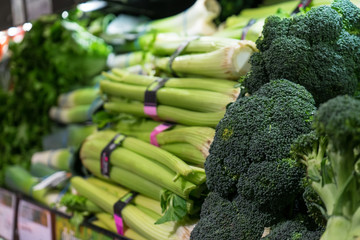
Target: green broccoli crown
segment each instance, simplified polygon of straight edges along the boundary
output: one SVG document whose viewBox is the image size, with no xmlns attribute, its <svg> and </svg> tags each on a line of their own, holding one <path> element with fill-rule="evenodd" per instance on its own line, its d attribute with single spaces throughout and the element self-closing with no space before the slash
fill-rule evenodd
<svg viewBox="0 0 360 240">
<path fill-rule="evenodd" d="M 252 66 L 251 71 L 247 76 L 245 80 L 245 85 L 250 93 L 254 93 L 264 84 L 275 79 L 279 79 L 283 78 L 304 86 L 314 97 L 318 105 L 338 95 L 350 94 L 354 94 L 360 77 L 360 37 L 356 34 L 360 32 L 359 9 L 348 0 L 342 0 L 340 1 L 335 1 L 332 6 L 321 6 L 310 10 L 304 15 L 297 15 L 292 18 L 281 18 L 276 16 L 272 16 L 266 19 L 263 31 L 263 36 L 258 39 L 256 43 L 260 52 L 253 55 L 250 61 Z"/>
<path fill-rule="evenodd" d="M 335 10 L 341 15 L 343 19 L 344 27 L 350 33 L 359 35 L 360 33 L 360 9 L 355 6 L 352 2 L 345 0 L 334 0 L 334 1 L 331 5 L 331 7 Z"/>
<path fill-rule="evenodd" d="M 235 102 L 229 105 L 226 113 L 224 117 L 217 126 L 214 140 L 210 148 L 210 154 L 205 163 L 205 169 L 207 176 L 207 184 L 210 190 L 218 192 L 222 197 L 229 197 L 237 195 L 236 185 L 241 174 L 247 174 L 249 166 L 253 163 L 257 163 L 265 161 L 271 162 L 289 157 L 290 148 L 291 144 L 299 135 L 310 132 L 312 115 L 315 110 L 314 101 L 311 95 L 304 87 L 286 80 L 277 80 L 266 84 L 257 92 L 253 95 L 249 97 L 240 98 Z"/>
<path fill-rule="evenodd" d="M 257 205 L 239 196 L 230 201 L 221 197 L 220 195 L 214 192 L 211 192 L 202 205 L 200 220 L 194 229 L 191 234 L 191 239 L 196 240 L 230 239 L 239 239 L 256 240 L 260 239 L 264 230 L 264 226 L 269 226 L 273 224 L 276 219 L 270 214 L 265 211 L 261 211 L 257 206 Z"/>
<path fill-rule="evenodd" d="M 321 105 L 316 115 L 314 123 L 318 134 L 327 136 L 332 144 L 336 147 L 340 149 L 351 149 L 360 144 L 360 100 L 358 100 L 349 96 L 339 96 Z"/>
<path fill-rule="evenodd" d="M 237 187 L 239 194 L 243 196 L 247 199 L 256 203 L 262 208 L 266 208 L 275 213 L 280 213 L 290 206 L 294 203 L 294 198 L 300 194 L 302 189 L 301 186 L 301 180 L 305 175 L 304 168 L 300 167 L 296 160 L 290 159 L 283 159 L 271 162 L 267 161 L 256 163 L 252 163 L 249 167 L 247 172 L 240 175 Z"/>
<path fill-rule="evenodd" d="M 323 231 L 321 230 L 313 231 L 309 231 L 306 227 L 301 221 L 297 220 L 288 220 L 278 224 L 273 228 L 271 228 L 270 234 L 265 237 L 264 240 L 311 240 L 320 239 L 321 235 Z"/>
</svg>

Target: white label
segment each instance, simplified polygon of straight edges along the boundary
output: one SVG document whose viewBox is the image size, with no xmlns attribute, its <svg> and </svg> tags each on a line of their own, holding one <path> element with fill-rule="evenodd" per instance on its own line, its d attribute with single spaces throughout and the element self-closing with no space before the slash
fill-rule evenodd
<svg viewBox="0 0 360 240">
<path fill-rule="evenodd" d="M 32 20 L 36 19 L 43 15 L 46 15 L 52 13 L 52 1 L 50 0 L 26 0 L 27 16 L 29 21 Z"/>
<path fill-rule="evenodd" d="M 49 187 L 54 187 L 60 184 L 68 179 L 68 175 L 66 171 L 58 171 L 51 175 L 46 178 L 39 183 L 34 186 L 33 189 L 34 191 L 43 189 Z"/>
<path fill-rule="evenodd" d="M 13 25 L 16 26 L 23 24 L 25 21 L 25 16 L 24 5 L 22 0 L 11 0 L 11 5 Z"/>
<path fill-rule="evenodd" d="M 24 200 L 19 201 L 18 216 L 18 226 L 19 240 L 47 240 L 52 239 L 52 232 L 51 215 L 50 211 L 37 206 Z"/>
<path fill-rule="evenodd" d="M 0 236 L 6 239 L 10 240 L 14 239 L 14 227 L 15 223 L 16 205 L 16 198 L 15 194 L 3 189 L 0 189 Z"/>
</svg>

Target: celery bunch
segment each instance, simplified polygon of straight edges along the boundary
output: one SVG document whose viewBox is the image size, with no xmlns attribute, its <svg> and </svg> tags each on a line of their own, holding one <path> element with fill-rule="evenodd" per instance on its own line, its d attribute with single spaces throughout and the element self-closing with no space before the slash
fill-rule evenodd
<svg viewBox="0 0 360 240">
<path fill-rule="evenodd" d="M 121 146 L 117 147 L 111 154 L 110 163 L 110 179 L 115 182 L 129 189 L 136 191 L 143 195 L 161 202 L 164 207 L 165 215 L 165 221 L 176 220 L 183 217 L 187 214 L 192 214 L 199 210 L 193 204 L 193 200 L 199 199 L 204 188 L 204 184 L 206 180 L 204 169 L 195 167 L 188 165 L 180 159 L 164 150 L 143 141 L 130 137 L 126 137 Z M 104 178 L 101 173 L 100 164 L 100 157 L 103 149 L 117 133 L 110 131 L 102 131 L 89 136 L 83 144 L 81 148 L 80 155 L 83 165 L 92 173 L 99 178 Z M 173 216 L 171 208 L 173 201 L 177 201 L 181 210 L 181 214 Z"/>
<path fill-rule="evenodd" d="M 192 226 L 181 225 L 175 222 L 167 222 L 160 225 L 154 223 L 161 217 L 161 213 L 159 207 L 161 203 L 138 194 L 122 211 L 122 216 L 126 225 L 125 236 L 128 237 L 139 235 L 143 238 L 148 239 L 160 240 L 163 239 L 183 239 L 184 235 L 188 240 Z M 114 204 L 119 200 L 125 200 L 128 196 L 127 194 L 129 190 L 105 182 L 98 179 L 92 178 L 86 180 L 79 177 L 74 177 L 71 181 L 72 186 L 80 196 L 87 198 L 101 208 L 105 212 L 96 214 L 99 221 L 109 229 L 115 232 L 117 231 L 114 222 L 112 215 L 114 214 L 113 209 Z"/>
<path fill-rule="evenodd" d="M 163 87 L 157 91 L 157 97 L 158 105 L 157 109 L 160 119 L 168 121 L 176 122 L 187 125 L 204 126 L 214 127 L 223 116 L 227 104 L 236 100 L 240 92 L 240 88 L 235 88 L 233 82 L 222 79 L 196 78 L 170 78 Z M 142 117 L 147 117 L 143 111 L 144 105 L 144 97 L 147 86 L 160 79 L 159 77 L 155 77 L 132 74 L 118 69 L 113 69 L 111 73 L 104 73 L 106 79 L 100 82 L 100 88 L 103 94 L 107 95 L 107 101 L 104 106 L 106 110 L 116 113 L 127 113 Z"/>
<path fill-rule="evenodd" d="M 203 167 L 207 156 L 208 157 L 210 145 L 214 137 L 215 131 L 213 128 L 205 127 L 188 127 L 181 125 L 175 125 L 167 130 L 156 135 L 156 139 L 160 147 L 161 148 L 169 152 L 191 164 Z M 119 121 L 114 124 L 113 129 L 126 135 L 133 136 L 146 142 L 150 142 L 152 131 L 161 123 L 147 119 L 138 119 L 134 121 Z"/>
<path fill-rule="evenodd" d="M 51 119 L 64 124 L 75 123 L 82 123 L 91 120 L 91 116 L 95 106 L 96 101 L 99 97 L 99 90 L 95 88 L 82 88 L 63 94 L 58 97 L 58 106 L 54 106 L 50 108 L 49 114 Z"/>
</svg>

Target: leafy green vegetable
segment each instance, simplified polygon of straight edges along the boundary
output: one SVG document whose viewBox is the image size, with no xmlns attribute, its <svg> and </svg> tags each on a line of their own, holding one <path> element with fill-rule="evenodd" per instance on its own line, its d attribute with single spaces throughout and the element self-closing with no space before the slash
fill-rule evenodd
<svg viewBox="0 0 360 240">
<path fill-rule="evenodd" d="M 107 56 L 111 50 L 102 40 L 92 35 L 75 23 L 62 20 L 55 16 L 47 16 L 34 22 L 31 30 L 27 32 L 22 42 L 18 44 L 14 43 L 10 45 L 12 56 L 10 65 L 12 77 L 11 89 L 0 89 L 0 98 L 2 103 L 7 103 L 0 106 L 0 141 L 2 161 L 0 163 L 0 170 L 7 164 L 20 164 L 27 168 L 32 153 L 41 150 L 41 137 L 50 132 L 52 122 L 47 115 L 51 106 L 55 105 L 57 96 L 72 89 L 77 85 L 83 85 L 88 84 L 92 77 L 102 71 L 105 66 Z"/>
<path fill-rule="evenodd" d="M 161 199 L 161 205 L 162 211 L 164 214 L 161 218 L 156 221 L 155 224 L 161 224 L 170 221 L 178 221 L 183 219 L 187 214 L 187 201 L 184 199 L 175 194 L 170 191 L 167 190 L 162 194 Z"/>
</svg>

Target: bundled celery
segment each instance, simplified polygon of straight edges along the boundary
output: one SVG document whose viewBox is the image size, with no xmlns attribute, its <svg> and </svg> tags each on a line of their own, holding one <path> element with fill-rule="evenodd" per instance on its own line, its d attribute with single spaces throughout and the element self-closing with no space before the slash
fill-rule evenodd
<svg viewBox="0 0 360 240">
<path fill-rule="evenodd" d="M 153 199 L 160 201 L 162 193 L 163 193 L 164 189 L 159 186 L 136 174 L 118 167 L 112 165 L 110 172 L 110 179 L 115 182 L 129 189 L 133 190 Z M 101 172 L 99 160 L 95 161 L 96 160 L 83 160 L 84 166 L 93 174 L 99 178 L 106 179 L 102 176 Z"/>
<path fill-rule="evenodd" d="M 176 15 L 166 18 L 152 21 L 144 25 L 140 25 L 138 28 L 139 32 L 147 31 L 166 32 L 176 32 L 180 33 L 184 35 L 209 35 L 215 33 L 216 27 L 213 21 L 220 13 L 220 7 L 216 0 L 197 0 L 194 5 L 185 11 Z"/>
<path fill-rule="evenodd" d="M 164 105 L 157 105 L 157 114 L 160 119 L 164 121 L 174 122 L 179 123 L 184 125 L 195 126 L 202 126 L 215 127 L 225 114 L 225 110 L 214 112 L 198 112 L 186 110 L 180 108 L 172 107 Z M 111 101 L 104 104 L 104 108 L 111 113 L 117 114 L 120 113 L 126 113 L 134 115 L 140 117 L 148 117 L 144 112 L 144 103 L 137 101 L 130 101 L 117 98 L 111 98 Z"/>
<path fill-rule="evenodd" d="M 160 225 L 155 225 L 154 223 L 157 219 L 158 215 L 154 212 L 150 214 L 148 212 L 152 210 L 147 210 L 144 212 L 145 208 L 140 208 L 132 204 L 128 204 L 122 211 L 122 215 L 126 225 L 147 239 L 161 240 L 162 239 L 181 239 L 179 234 L 181 233 L 188 232 L 192 231 L 185 226 L 177 227 L 175 222 L 170 222 L 164 223 Z M 110 194 L 102 189 L 95 186 L 83 179 L 79 177 L 74 177 L 71 181 L 72 185 L 80 195 L 87 198 L 99 206 L 105 211 L 110 214 L 113 214 L 113 206 L 119 199 L 115 196 Z"/>
<path fill-rule="evenodd" d="M 184 89 L 193 89 L 214 92 L 224 94 L 234 99 L 238 97 L 240 91 L 239 87 L 235 87 L 235 83 L 232 81 L 223 79 L 207 78 L 169 78 L 166 82 L 164 86 L 165 88 Z M 159 81 L 160 77 L 151 76 L 147 76 L 136 74 L 130 73 L 126 71 L 115 68 L 111 70 L 111 73 L 104 72 L 103 74 L 107 79 L 117 83 L 129 84 L 139 86 L 147 87 L 155 81 Z"/>
<path fill-rule="evenodd" d="M 214 136 L 215 132 L 214 128 L 202 127 L 185 127 L 181 125 L 176 125 L 170 129 L 156 135 L 156 139 L 160 147 L 177 156 L 185 161 L 196 165 L 203 166 L 205 160 L 209 153 L 209 148 Z M 142 119 L 134 122 L 128 121 L 119 121 L 114 125 L 113 129 L 127 135 L 132 136 L 147 142 L 150 142 L 150 138 L 152 131 L 161 123 L 146 119 Z"/>
<path fill-rule="evenodd" d="M 95 88 L 81 88 L 83 89 L 79 89 L 69 92 L 70 93 L 61 94 L 58 98 L 58 106 L 62 108 L 68 108 L 80 105 L 90 105 L 99 95 L 99 90 Z"/>
<path fill-rule="evenodd" d="M 35 153 L 32 157 L 31 162 L 33 164 L 40 163 L 55 169 L 61 170 L 70 171 L 70 167 L 72 163 L 73 159 L 73 152 L 69 149 L 59 149 L 55 150 L 52 150 L 40 152 Z"/>
<path fill-rule="evenodd" d="M 155 55 L 170 55 L 174 53 L 180 45 L 186 43 L 184 42 L 189 42 L 185 49 L 183 50 L 182 54 L 195 53 L 205 53 L 217 50 L 226 47 L 238 44 L 242 41 L 228 38 L 216 37 L 205 36 L 194 38 L 196 37 L 192 37 L 180 36 L 175 33 L 162 33 L 156 34 L 150 33 L 139 37 L 138 41 L 140 48 L 145 51 L 149 51 Z"/>
<path fill-rule="evenodd" d="M 115 156 L 119 156 L 125 155 L 124 158 L 130 158 L 129 155 L 131 155 L 144 161 L 149 160 L 157 164 L 161 164 L 174 172 L 183 176 L 186 176 L 192 173 L 192 169 L 185 163 L 180 159 L 169 153 L 154 146 L 150 144 L 137 139 L 130 137 L 126 137 L 121 146 L 112 152 L 113 159 L 117 159 Z M 110 141 L 114 138 L 117 133 L 112 131 L 101 131 L 103 132 L 98 132 L 91 135 L 86 139 L 81 148 L 80 155 L 81 159 L 99 159 L 101 155 L 101 152 Z M 117 163 L 114 160 L 113 164 Z M 119 157 L 120 162 L 122 159 Z M 125 167 L 120 165 L 121 167 Z"/>
<path fill-rule="evenodd" d="M 188 199 L 190 193 L 200 185 L 205 182 L 205 172 L 196 171 L 184 162 L 173 155 L 163 150 L 145 142 L 129 137 L 127 137 L 123 142 L 121 147 L 119 147 L 112 152 L 110 164 L 119 168 L 133 173 L 173 192 L 183 198 Z M 100 165 L 100 157 L 101 153 L 104 148 L 116 134 L 116 132 L 107 131 L 97 133 L 89 136 L 82 146 L 80 154 L 82 160 L 85 166 L 90 162 L 94 162 Z"/>
<path fill-rule="evenodd" d="M 175 122 L 187 125 L 198 126 L 206 126 L 215 127 L 224 114 L 226 105 L 231 102 L 235 101 L 239 95 L 240 89 L 235 87 L 232 81 L 221 79 L 197 78 L 170 78 L 165 84 L 165 86 L 157 91 L 157 99 L 159 104 L 157 108 L 157 112 L 160 119 L 167 121 Z M 127 113 L 142 117 L 146 117 L 143 104 L 145 92 L 148 86 L 155 81 L 159 81 L 160 77 L 154 77 L 134 74 L 114 68 L 111 73 L 104 73 L 107 79 L 101 82 L 101 91 L 107 95 L 107 101 L 104 106 L 107 111 L 115 113 Z M 126 98 L 133 100 L 124 100 Z"/>
<path fill-rule="evenodd" d="M 30 173 L 32 176 L 40 178 L 49 176 L 54 173 L 58 171 L 48 166 L 38 162 L 39 163 L 32 163 L 30 167 Z"/>
<path fill-rule="evenodd" d="M 189 83 L 189 88 L 173 87 L 165 86 L 157 91 L 157 99 L 159 104 L 182 108 L 183 109 L 204 112 L 212 112 L 224 110 L 227 104 L 236 100 L 237 95 L 228 94 L 212 91 L 204 90 L 195 87 L 191 88 Z M 148 86 L 142 85 L 138 85 L 132 84 L 131 79 L 121 80 L 133 76 L 132 74 L 128 74 L 118 81 L 110 80 L 105 80 L 101 81 L 100 86 L 102 92 L 110 96 L 126 98 L 138 101 L 144 101 L 144 96 Z M 198 79 L 199 84 L 210 84 L 216 81 L 208 81 L 205 79 Z M 153 77 L 149 77 L 140 75 L 136 78 L 144 77 L 144 81 L 149 81 Z M 228 86 L 227 91 L 232 92 L 234 87 L 232 86 Z M 108 76 L 114 78 L 113 76 L 106 74 Z M 110 102 L 111 98 L 109 98 Z"/>
<path fill-rule="evenodd" d="M 221 78 L 225 79 L 236 80 L 247 73 L 250 69 L 249 59 L 252 54 L 257 51 L 255 43 L 250 41 L 242 41 L 237 44 L 222 48 L 208 53 L 192 54 L 181 55 L 175 58 L 171 65 L 173 70 L 178 74 L 205 76 L 215 78 Z M 154 63 L 157 68 L 165 71 L 169 71 L 169 65 L 170 57 L 164 57 L 160 58 L 156 58 Z"/>
<path fill-rule="evenodd" d="M 97 129 L 96 125 L 89 125 L 83 126 L 85 125 L 79 125 L 71 124 L 67 126 L 67 138 L 66 143 L 67 147 L 74 147 L 75 149 L 79 147 L 85 139 L 88 136 L 93 133 L 97 131 Z"/>
<path fill-rule="evenodd" d="M 31 197 L 43 204 L 50 206 L 54 204 L 59 200 L 60 194 L 59 190 L 52 189 L 48 187 L 44 188 L 36 188 L 37 184 L 40 183 L 40 179 L 33 176 L 27 171 L 24 168 L 16 166 L 6 167 L 5 176 L 5 186 L 10 189 L 21 193 Z"/>
<path fill-rule="evenodd" d="M 77 105 L 79 106 L 75 106 L 68 108 L 51 107 L 49 114 L 51 119 L 55 120 L 55 121 L 66 124 L 71 123 L 82 123 L 90 120 L 91 118 L 91 105 Z"/>
<path fill-rule="evenodd" d="M 136 51 L 135 52 L 131 52 L 123 54 L 116 55 L 112 54 L 109 55 L 107 62 L 108 67 L 111 68 L 126 68 L 132 66 L 139 65 L 139 64 L 152 62 L 154 58 L 152 54 L 148 52 Z"/>
</svg>

